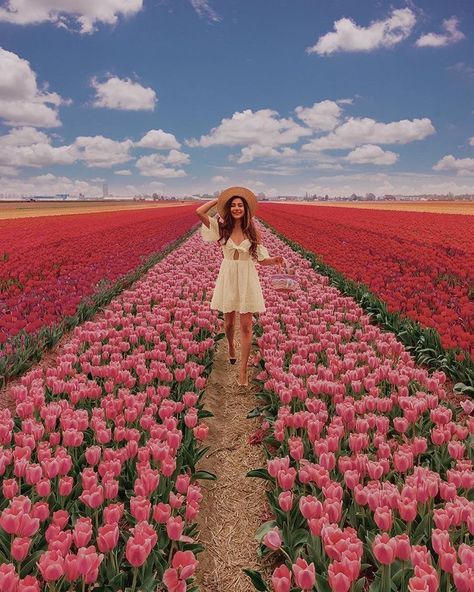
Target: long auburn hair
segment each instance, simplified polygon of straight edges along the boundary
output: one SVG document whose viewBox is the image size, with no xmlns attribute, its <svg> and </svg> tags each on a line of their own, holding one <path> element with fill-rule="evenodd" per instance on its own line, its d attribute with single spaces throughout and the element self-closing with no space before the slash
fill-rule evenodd
<svg viewBox="0 0 474 592">
<path fill-rule="evenodd" d="M 257 233 L 249 207 L 246 200 L 240 196 L 236 195 L 228 199 L 224 206 L 224 212 L 223 223 L 218 225 L 220 234 L 218 241 L 225 245 L 233 232 L 235 222 L 231 214 L 231 203 L 235 198 L 239 198 L 243 202 L 244 208 L 244 215 L 242 221 L 242 230 L 245 236 L 250 240 L 251 244 L 249 251 L 252 258 L 257 259 Z"/>
</svg>

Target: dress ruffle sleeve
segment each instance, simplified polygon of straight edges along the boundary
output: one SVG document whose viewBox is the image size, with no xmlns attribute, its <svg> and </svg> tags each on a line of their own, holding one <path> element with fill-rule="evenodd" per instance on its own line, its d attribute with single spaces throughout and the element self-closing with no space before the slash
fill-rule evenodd
<svg viewBox="0 0 474 592">
<path fill-rule="evenodd" d="M 205 242 L 210 242 L 217 241 L 220 235 L 219 232 L 219 228 L 217 219 L 209 216 L 210 227 L 208 229 L 203 223 L 201 226 L 201 236 Z"/>
<path fill-rule="evenodd" d="M 260 244 L 258 244 L 257 247 L 257 261 L 261 261 L 270 257 L 269 253 L 267 249 L 267 248 Z"/>
</svg>

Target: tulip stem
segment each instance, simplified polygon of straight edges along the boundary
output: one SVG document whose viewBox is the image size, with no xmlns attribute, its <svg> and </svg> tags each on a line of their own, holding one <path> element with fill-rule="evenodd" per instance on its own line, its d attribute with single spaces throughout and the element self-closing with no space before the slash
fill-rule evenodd
<svg viewBox="0 0 474 592">
<path fill-rule="evenodd" d="M 137 578 L 138 572 L 138 568 L 134 568 L 133 573 L 134 571 L 132 586 L 132 592 L 135 592 Z"/>
<path fill-rule="evenodd" d="M 390 592 L 391 588 L 391 565 L 385 565 L 383 566 L 382 575 L 382 592 Z"/>
</svg>

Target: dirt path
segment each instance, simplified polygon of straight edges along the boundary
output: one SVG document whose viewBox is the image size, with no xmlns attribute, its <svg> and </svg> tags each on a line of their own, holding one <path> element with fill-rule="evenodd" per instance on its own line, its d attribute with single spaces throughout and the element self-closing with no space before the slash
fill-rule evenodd
<svg viewBox="0 0 474 592">
<path fill-rule="evenodd" d="M 211 448 L 199 465 L 200 469 L 211 471 L 217 475 L 217 481 L 201 481 L 204 497 L 197 520 L 200 530 L 200 542 L 207 548 L 199 557 L 197 580 L 201 592 L 254 592 L 255 588 L 241 569 L 246 568 L 263 570 L 258 561 L 255 532 L 265 518 L 265 487 L 263 481 L 245 477 L 248 471 L 265 465 L 262 447 L 249 445 L 249 439 L 258 427 L 256 419 L 246 419 L 247 415 L 256 405 L 254 386 L 250 385 L 255 368 L 249 367 L 249 387 L 244 388 L 236 386 L 238 371 L 238 361 L 233 367 L 228 360 L 227 340 L 222 339 L 217 348 L 212 371 L 207 382 L 204 404 L 215 416 L 206 420 L 210 428 L 207 443 Z M 236 335 L 237 356 L 239 353 L 239 337 L 237 328 Z"/>
</svg>

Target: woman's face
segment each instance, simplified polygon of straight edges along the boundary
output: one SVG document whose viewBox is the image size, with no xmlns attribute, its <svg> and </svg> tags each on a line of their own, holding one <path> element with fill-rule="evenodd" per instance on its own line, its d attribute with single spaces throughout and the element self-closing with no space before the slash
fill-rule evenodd
<svg viewBox="0 0 474 592">
<path fill-rule="evenodd" d="M 239 219 L 243 219 L 245 211 L 244 206 L 243 200 L 240 198 L 234 198 L 231 202 L 230 209 L 231 215 L 234 220 Z"/>
</svg>

